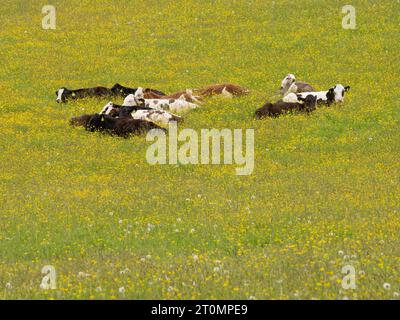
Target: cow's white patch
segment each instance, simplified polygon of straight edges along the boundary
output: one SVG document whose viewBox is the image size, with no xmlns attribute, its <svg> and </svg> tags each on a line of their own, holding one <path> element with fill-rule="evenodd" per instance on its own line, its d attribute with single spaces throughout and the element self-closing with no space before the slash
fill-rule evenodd
<svg viewBox="0 0 400 320">
<path fill-rule="evenodd" d="M 291 93 L 287 94 L 287 95 L 283 97 L 282 101 L 288 103 L 299 103 L 299 101 L 296 94 L 294 93 Z"/>
<path fill-rule="evenodd" d="M 334 87 L 335 101 L 338 102 L 342 102 L 344 101 L 344 97 L 345 89 L 343 85 L 339 84 L 338 84 Z"/>
<path fill-rule="evenodd" d="M 138 110 L 134 112 L 133 111 L 132 116 L 134 119 L 143 120 L 159 123 L 166 125 L 167 124 L 171 121 L 178 121 L 182 118 L 178 116 L 170 113 L 163 110 Z"/>
<path fill-rule="evenodd" d="M 201 97 L 195 96 L 193 94 L 193 90 L 191 89 L 186 89 L 186 94 L 188 98 L 189 99 L 185 99 L 190 102 L 195 102 L 200 103 L 202 102 L 198 99 Z"/>
<path fill-rule="evenodd" d="M 64 93 L 64 89 L 62 88 L 63 89 L 59 89 L 57 94 L 57 98 L 56 100 L 57 102 L 61 102 L 62 94 Z"/>
<path fill-rule="evenodd" d="M 193 103 L 187 102 L 182 96 L 178 99 L 145 99 L 145 103 L 147 107 L 154 109 L 161 110 L 159 109 L 168 110 L 172 112 L 180 112 L 196 108 L 198 107 L 198 105 Z"/>
<path fill-rule="evenodd" d="M 123 106 L 136 106 L 138 105 L 137 100 L 135 96 L 136 95 L 130 94 L 124 99 Z"/>
<path fill-rule="evenodd" d="M 138 87 L 135 93 L 135 98 L 139 100 L 142 99 L 144 99 L 144 92 L 142 87 Z"/>
<path fill-rule="evenodd" d="M 292 84 L 289 88 L 286 93 L 286 95 L 290 93 L 297 93 L 298 89 L 297 85 L 294 83 L 292 83 Z"/>
<path fill-rule="evenodd" d="M 282 94 L 285 94 L 291 86 L 291 85 L 295 83 L 296 79 L 294 75 L 293 74 L 289 74 L 282 80 L 281 85 Z"/>
<path fill-rule="evenodd" d="M 329 91 L 320 91 L 318 92 L 306 92 L 296 94 L 302 98 L 306 98 L 308 95 L 312 95 L 316 97 L 317 99 L 318 100 L 327 101 L 327 92 Z"/>
<path fill-rule="evenodd" d="M 112 110 L 114 105 L 113 102 L 110 101 L 109 103 L 105 105 L 100 113 L 101 114 L 109 115 L 111 111 Z"/>
<path fill-rule="evenodd" d="M 227 87 L 224 87 L 221 93 L 222 95 L 223 96 L 227 98 L 231 98 L 234 96 L 225 88 Z"/>
<path fill-rule="evenodd" d="M 144 88 L 140 87 L 136 90 L 135 94 L 130 94 L 124 99 L 123 106 L 138 106 L 144 102 L 144 94 L 143 89 Z"/>
</svg>

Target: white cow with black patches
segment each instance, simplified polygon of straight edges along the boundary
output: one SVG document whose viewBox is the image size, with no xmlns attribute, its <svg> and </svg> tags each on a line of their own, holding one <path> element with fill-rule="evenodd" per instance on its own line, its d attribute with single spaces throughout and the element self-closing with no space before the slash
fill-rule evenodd
<svg viewBox="0 0 400 320">
<path fill-rule="evenodd" d="M 166 125 L 170 122 L 173 121 L 180 122 L 182 121 L 182 117 L 176 115 L 168 112 L 164 110 L 138 110 L 132 113 L 132 115 L 133 119 L 144 120 L 153 122 Z"/>
<path fill-rule="evenodd" d="M 173 121 L 179 122 L 183 121 L 182 117 L 168 112 L 162 109 L 158 110 L 154 109 L 149 110 L 142 109 L 136 110 L 130 113 L 126 110 L 124 113 L 122 109 L 127 108 L 133 107 L 136 105 L 130 106 L 125 105 L 123 106 L 117 106 L 112 102 L 108 102 L 103 108 L 99 114 L 111 115 L 116 116 L 122 116 L 121 113 L 122 111 L 124 117 L 127 116 L 137 120 L 144 120 L 158 123 L 166 125 L 170 122 Z M 127 104 L 130 101 L 126 101 Z"/>
<path fill-rule="evenodd" d="M 328 90 L 324 91 L 305 92 L 299 93 L 290 93 L 285 96 L 282 100 L 283 102 L 292 103 L 301 103 L 308 95 L 312 95 L 316 97 L 318 104 L 327 104 L 328 106 L 334 103 L 342 103 L 344 100 L 345 93 L 350 90 L 350 86 L 345 86 L 338 84 Z"/>
</svg>

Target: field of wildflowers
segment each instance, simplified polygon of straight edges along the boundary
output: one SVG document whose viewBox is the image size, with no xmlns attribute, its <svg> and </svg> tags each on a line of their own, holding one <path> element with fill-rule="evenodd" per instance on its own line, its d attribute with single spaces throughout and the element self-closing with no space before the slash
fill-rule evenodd
<svg viewBox="0 0 400 320">
<path fill-rule="evenodd" d="M 350 2 L 356 9 L 357 29 L 342 29 L 342 6 L 349 3 L 334 0 L 272 1 L 202 1 L 54 0 L 50 2 L 56 9 L 56 30 L 43 30 L 41 9 L 47 1 L 3 0 L 0 9 L 0 112 L 0 299 L 81 299 L 400 299 L 400 182 L 399 33 L 400 2 L 393 0 L 372 1 L 354 0 Z M 186 114 L 182 128 L 255 128 L 255 166 L 252 176 L 236 176 L 231 165 L 148 165 L 145 156 L 149 144 L 143 136 L 125 139 L 90 133 L 68 126 L 69 117 L 100 110 L 107 100 L 88 99 L 60 105 L 55 102 L 55 92 L 59 87 L 80 88 L 102 85 L 111 87 L 116 82 L 132 87 L 140 85 L 170 92 L 220 82 L 238 83 L 253 90 L 249 96 L 235 99 L 213 98 L 202 107 Z M 311 115 L 290 115 L 277 119 L 255 120 L 252 113 L 266 101 L 278 99 L 277 91 L 281 80 L 289 72 L 323 90 L 339 82 L 352 87 L 343 105 L 319 109 Z M 52 266 L 56 273 L 56 289 L 50 290 L 41 287 L 43 266 Z M 343 287 L 343 266 L 350 266 L 354 271 L 355 288 Z"/>
</svg>

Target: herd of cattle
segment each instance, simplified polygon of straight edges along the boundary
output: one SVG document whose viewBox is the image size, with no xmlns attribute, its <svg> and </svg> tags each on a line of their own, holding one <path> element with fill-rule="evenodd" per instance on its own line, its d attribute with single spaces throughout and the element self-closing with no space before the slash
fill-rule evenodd
<svg viewBox="0 0 400 320">
<path fill-rule="evenodd" d="M 154 129 L 166 130 L 162 127 L 172 121 L 182 121 L 181 112 L 196 108 L 203 104 L 206 98 L 215 95 L 221 95 L 229 98 L 248 94 L 249 90 L 238 85 L 232 84 L 220 84 L 207 86 L 201 89 L 189 89 L 171 94 L 166 94 L 156 89 L 130 88 L 117 84 L 110 88 L 100 87 L 72 90 L 62 87 L 56 91 L 57 102 L 64 103 L 70 100 L 92 97 L 114 98 L 123 97 L 124 101 L 122 105 L 118 105 L 110 101 L 103 107 L 99 113 L 82 115 L 71 119 L 70 124 L 74 126 L 83 126 L 90 132 L 98 131 L 118 136 L 125 137 L 142 134 Z M 286 113 L 295 112 L 304 112 L 308 113 L 314 111 L 318 106 L 325 105 L 329 106 L 334 103 L 343 102 L 345 94 L 351 87 L 338 84 L 325 91 L 317 91 L 310 85 L 304 82 L 296 81 L 294 74 L 288 74 L 282 81 L 280 90 L 283 98 L 274 103 L 268 102 L 254 112 L 257 118 L 270 117 L 276 117 Z"/>
</svg>

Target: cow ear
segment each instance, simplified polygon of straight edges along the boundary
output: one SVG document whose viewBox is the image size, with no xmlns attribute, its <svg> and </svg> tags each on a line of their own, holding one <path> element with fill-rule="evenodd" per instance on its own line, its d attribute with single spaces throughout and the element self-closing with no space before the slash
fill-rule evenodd
<svg viewBox="0 0 400 320">
<path fill-rule="evenodd" d="M 346 86 L 345 88 L 345 92 L 348 92 L 350 90 L 350 86 Z"/>
</svg>

